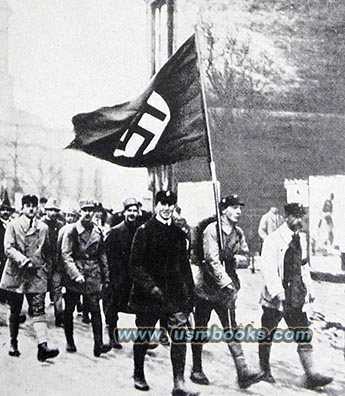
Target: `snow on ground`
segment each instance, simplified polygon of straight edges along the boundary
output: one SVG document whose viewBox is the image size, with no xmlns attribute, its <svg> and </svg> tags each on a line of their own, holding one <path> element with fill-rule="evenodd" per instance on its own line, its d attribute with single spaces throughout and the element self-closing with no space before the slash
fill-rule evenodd
<svg viewBox="0 0 345 396">
<path fill-rule="evenodd" d="M 78 350 L 76 354 L 65 353 L 65 342 L 63 329 L 54 327 L 52 306 L 48 306 L 49 330 L 49 345 L 57 345 L 60 349 L 60 357 L 41 364 L 36 358 L 36 346 L 28 321 L 21 328 L 19 338 L 20 358 L 8 357 L 9 337 L 7 323 L 7 309 L 3 304 L 0 308 L 0 380 L 2 396 L 90 396 L 117 396 L 146 394 L 150 396 L 170 395 L 172 385 L 172 373 L 169 354 L 169 348 L 162 346 L 150 352 L 146 360 L 146 378 L 152 389 L 145 393 L 135 390 L 131 376 L 133 371 L 132 344 L 124 344 L 123 350 L 111 352 L 99 358 L 93 358 L 93 342 L 91 326 L 81 322 L 81 316 L 75 317 L 75 339 Z M 259 383 L 246 390 L 240 390 L 237 385 L 234 364 L 224 343 L 212 343 L 204 348 L 204 369 L 212 383 L 208 386 L 193 385 L 188 379 L 191 366 L 191 347 L 187 348 L 186 380 L 190 388 L 200 391 L 201 395 L 279 395 L 314 395 L 315 391 L 303 389 L 303 374 L 296 350 L 296 344 L 275 344 L 272 348 L 272 371 L 278 383 L 274 384 Z M 327 395 L 343 395 L 345 391 L 344 331 L 342 327 L 345 323 L 344 308 L 344 284 L 335 284 L 324 282 L 314 282 L 318 299 L 314 305 L 314 311 L 311 315 L 314 330 L 315 364 L 322 373 L 334 376 L 334 383 L 317 392 Z M 258 328 L 260 321 L 261 309 L 258 303 L 261 285 L 261 277 L 259 272 L 253 274 L 248 270 L 239 271 L 242 282 L 242 287 L 237 305 L 237 320 L 244 325 L 251 323 Z M 257 344 L 247 344 L 243 346 L 248 363 L 253 367 L 258 368 Z M 122 314 L 118 326 L 134 327 L 134 316 Z M 219 324 L 217 316 L 213 315 L 210 324 L 215 323 Z"/>
</svg>

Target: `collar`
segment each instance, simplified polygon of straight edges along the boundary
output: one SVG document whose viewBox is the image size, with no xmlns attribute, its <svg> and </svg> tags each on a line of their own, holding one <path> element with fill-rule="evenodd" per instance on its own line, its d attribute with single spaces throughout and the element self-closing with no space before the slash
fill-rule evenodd
<svg viewBox="0 0 345 396">
<path fill-rule="evenodd" d="M 284 239 L 287 244 L 289 244 L 290 243 L 292 238 L 295 233 L 289 228 L 286 222 L 284 222 L 282 226 L 279 228 L 281 233 L 282 238 Z"/>
<path fill-rule="evenodd" d="M 81 221 L 82 220 L 78 220 L 76 223 L 76 229 L 79 235 L 80 234 L 81 234 L 86 230 Z"/>
<path fill-rule="evenodd" d="M 10 221 L 10 219 L 6 220 L 5 220 L 1 218 L 0 219 L 0 220 L 6 230 L 6 228 L 7 226 Z"/>
<path fill-rule="evenodd" d="M 25 232 L 27 232 L 29 230 L 30 226 L 31 219 L 30 219 L 25 215 L 24 214 L 19 217 L 19 219 L 20 223 Z M 32 220 L 32 228 L 36 228 L 37 226 L 37 220 L 35 216 Z"/>
<path fill-rule="evenodd" d="M 161 223 L 165 225 L 166 225 L 170 226 L 172 222 L 172 218 L 168 219 L 170 220 L 166 220 L 162 219 L 158 214 L 155 216 L 156 220 L 157 220 Z"/>
<path fill-rule="evenodd" d="M 236 225 L 232 223 L 230 223 L 226 217 L 222 216 L 221 219 L 221 226 L 222 230 L 226 235 L 230 235 L 232 231 L 236 228 Z"/>
</svg>

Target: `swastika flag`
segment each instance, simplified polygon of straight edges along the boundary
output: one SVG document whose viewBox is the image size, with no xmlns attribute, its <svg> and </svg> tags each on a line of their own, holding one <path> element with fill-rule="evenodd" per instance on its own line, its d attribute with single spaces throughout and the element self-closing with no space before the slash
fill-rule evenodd
<svg viewBox="0 0 345 396">
<path fill-rule="evenodd" d="M 72 122 L 74 126 L 75 138 L 67 148 L 81 150 L 91 155 L 123 166 L 136 167 L 148 167 L 163 164 L 169 164 L 195 157 L 207 155 L 206 130 L 204 111 L 202 101 L 199 69 L 197 63 L 197 54 L 194 34 L 185 42 L 152 79 L 147 89 L 137 98 L 131 101 L 111 107 L 103 107 L 93 112 L 79 114 L 73 117 Z"/>
</svg>

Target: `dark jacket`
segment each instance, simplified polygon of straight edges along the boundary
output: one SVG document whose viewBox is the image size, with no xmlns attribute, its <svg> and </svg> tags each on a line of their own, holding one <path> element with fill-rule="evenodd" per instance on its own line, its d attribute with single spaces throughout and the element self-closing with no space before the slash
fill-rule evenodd
<svg viewBox="0 0 345 396">
<path fill-rule="evenodd" d="M 106 256 L 104 250 L 103 239 L 100 229 L 93 224 L 91 233 L 88 237 L 88 232 L 85 230 L 80 221 L 73 224 L 67 225 L 63 234 L 61 250 L 64 263 L 64 284 L 66 288 L 71 290 L 89 295 L 96 294 L 100 295 L 101 291 L 102 285 L 109 282 L 109 276 Z M 75 280 L 79 275 L 83 275 L 85 279 L 85 285 L 76 284 Z"/>
<path fill-rule="evenodd" d="M 129 273 L 129 261 L 132 241 L 136 230 L 136 226 L 129 225 L 122 221 L 121 223 L 112 228 L 105 243 L 109 269 L 110 286 L 111 288 L 113 305 L 114 303 L 119 311 L 128 312 L 128 301 L 132 283 L 132 279 Z"/>
<path fill-rule="evenodd" d="M 152 218 L 145 224 L 138 228 L 133 241 L 130 259 L 130 270 L 133 277 L 133 284 L 130 296 L 129 306 L 135 312 L 147 312 L 160 314 L 169 314 L 177 312 L 190 312 L 192 308 L 192 298 L 194 287 L 190 264 L 188 258 L 185 234 L 176 225 L 172 224 L 168 226 L 161 223 L 156 218 Z M 153 294 L 154 287 L 158 287 L 160 291 L 161 295 Z"/>
<path fill-rule="evenodd" d="M 55 272 L 59 269 L 61 270 L 60 266 L 58 264 L 58 242 L 57 244 L 59 231 L 64 225 L 64 223 L 58 219 L 54 220 L 49 219 L 46 215 L 45 217 L 44 217 L 40 220 L 48 226 L 49 234 L 49 239 L 51 252 L 52 262 L 52 271 Z"/>
</svg>

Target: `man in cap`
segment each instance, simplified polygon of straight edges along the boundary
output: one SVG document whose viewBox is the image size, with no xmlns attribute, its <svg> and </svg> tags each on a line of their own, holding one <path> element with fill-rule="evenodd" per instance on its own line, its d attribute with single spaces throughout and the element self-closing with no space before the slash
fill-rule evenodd
<svg viewBox="0 0 345 396">
<path fill-rule="evenodd" d="M 129 273 L 129 260 L 132 241 L 137 228 L 138 207 L 140 203 L 134 198 L 128 198 L 123 203 L 123 212 L 124 220 L 119 224 L 112 228 L 106 241 L 106 249 L 109 267 L 110 284 L 104 295 L 103 300 L 105 314 L 111 345 L 117 349 L 123 348 L 117 341 L 117 330 L 118 312 L 128 312 L 128 300 L 132 284 L 132 280 Z"/>
<path fill-rule="evenodd" d="M 63 327 L 63 310 L 62 287 L 61 281 L 62 279 L 62 275 L 61 268 L 58 268 L 58 248 L 57 243 L 59 230 L 64 226 L 63 222 L 58 217 L 60 210 L 57 200 L 51 197 L 47 201 L 45 205 L 45 214 L 41 220 L 48 226 L 52 263 L 51 270 L 48 279 L 48 286 L 50 293 L 51 300 L 54 302 L 55 326 L 59 327 Z"/>
<path fill-rule="evenodd" d="M 203 275 L 202 293 L 197 293 L 194 314 L 196 328 L 207 329 L 212 310 L 215 310 L 224 329 L 231 327 L 236 327 L 235 312 L 236 293 L 240 288 L 240 282 L 235 269 L 239 266 L 245 266 L 247 261 L 246 255 L 249 251 L 243 231 L 237 224 L 240 218 L 244 204 L 237 195 L 231 195 L 221 199 L 219 206 L 221 213 L 221 225 L 224 248 L 220 252 L 216 220 L 212 222 L 203 231 L 203 262 L 201 263 Z M 263 373 L 252 371 L 248 368 L 240 342 L 230 341 L 228 347 L 236 365 L 238 383 L 241 388 L 246 388 L 262 379 Z M 202 343 L 192 343 L 193 365 L 191 375 L 191 381 L 203 385 L 208 385 L 209 381 L 202 368 Z"/>
<path fill-rule="evenodd" d="M 68 225 L 62 239 L 62 245 L 61 250 L 64 263 L 64 283 L 66 288 L 65 305 L 64 326 L 67 345 L 66 351 L 72 353 L 77 351 L 75 344 L 73 333 L 73 312 L 81 294 L 87 303 L 91 314 L 91 320 L 94 338 L 94 356 L 99 358 L 102 353 L 108 352 L 112 347 L 107 344 L 103 344 L 103 335 L 100 305 L 101 288 L 109 284 L 109 277 L 107 261 L 104 250 L 104 246 L 102 234 L 98 227 L 95 226 L 92 220 L 95 207 L 94 201 L 89 199 L 80 200 L 80 219 L 75 223 Z"/>
<path fill-rule="evenodd" d="M 265 239 L 262 252 L 262 259 L 263 285 L 261 297 L 261 301 L 263 312 L 261 320 L 262 327 L 268 330 L 268 337 L 259 343 L 259 352 L 260 364 L 265 373 L 264 380 L 271 383 L 275 382 L 270 369 L 270 351 L 275 330 L 283 317 L 290 329 L 294 333 L 294 339 L 297 344 L 297 351 L 307 377 L 306 386 L 311 389 L 330 383 L 333 379 L 315 372 L 313 365 L 311 338 L 313 334 L 309 330 L 309 324 L 307 315 L 305 311 L 306 305 L 314 301 L 310 271 L 307 259 L 307 242 L 305 233 L 301 232 L 305 211 L 302 205 L 298 203 L 290 203 L 285 206 L 285 222 Z M 297 330 L 303 330 L 304 334 L 308 333 L 310 337 L 306 339 L 299 339 Z"/>
<path fill-rule="evenodd" d="M 130 296 L 130 306 L 136 314 L 136 325 L 140 331 L 154 328 L 156 323 L 160 319 L 166 320 L 169 332 L 175 329 L 184 330 L 187 326 L 187 317 L 192 308 L 192 298 L 194 287 L 187 251 L 185 233 L 172 223 L 172 216 L 177 200 L 176 194 L 171 191 L 159 191 L 155 198 L 155 216 L 138 228 L 133 241 L 130 259 L 130 267 L 133 278 L 133 285 Z M 186 344 L 182 339 L 178 344 L 172 341 L 171 348 L 171 356 L 174 384 L 172 394 L 181 396 L 194 395 L 196 394 L 185 389 L 184 374 L 186 350 Z M 150 338 L 147 333 L 142 333 L 147 335 L 146 342 L 138 341 L 134 342 L 134 382 L 135 388 L 144 391 L 150 390 L 144 375 L 144 361 L 146 352 L 149 346 Z"/>
<path fill-rule="evenodd" d="M 33 327 L 35 332 L 38 345 L 38 352 L 37 357 L 39 361 L 44 361 L 47 359 L 56 357 L 59 353 L 59 349 L 49 349 L 47 343 L 47 325 L 45 313 L 45 298 L 48 280 L 47 277 L 51 263 L 51 251 L 49 245 L 49 236 L 48 227 L 42 222 L 36 219 L 38 200 L 35 195 L 24 195 L 22 199 L 22 215 L 9 223 L 6 229 L 4 243 L 5 251 L 8 257 L 0 285 L 0 287 L 10 292 L 10 317 L 9 322 L 11 345 L 9 352 L 10 356 L 18 357 L 20 353 L 18 349 L 18 344 L 19 320 L 24 294 L 26 298 L 33 317 Z"/>
</svg>

